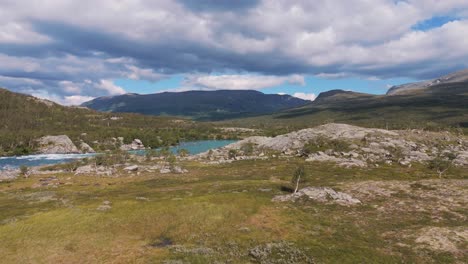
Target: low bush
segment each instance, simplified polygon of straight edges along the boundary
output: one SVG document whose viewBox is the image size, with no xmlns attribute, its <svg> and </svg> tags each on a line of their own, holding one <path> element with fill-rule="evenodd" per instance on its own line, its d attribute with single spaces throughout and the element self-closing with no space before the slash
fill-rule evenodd
<svg viewBox="0 0 468 264">
<path fill-rule="evenodd" d="M 303 153 L 307 155 L 313 153 L 321 151 L 325 151 L 330 149 L 334 151 L 341 152 L 346 152 L 350 150 L 350 143 L 346 141 L 337 139 L 331 139 L 324 137 L 316 137 L 304 145 L 303 149 Z"/>
</svg>

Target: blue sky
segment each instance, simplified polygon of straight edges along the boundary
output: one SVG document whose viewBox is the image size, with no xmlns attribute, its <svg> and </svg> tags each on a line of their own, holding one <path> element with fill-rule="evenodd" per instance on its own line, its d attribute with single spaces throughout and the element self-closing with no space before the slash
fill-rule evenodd
<svg viewBox="0 0 468 264">
<path fill-rule="evenodd" d="M 321 92 L 333 89 L 339 89 L 378 94 L 384 94 L 389 86 L 421 80 L 437 78 L 452 72 L 468 68 L 468 0 L 402 0 L 325 0 L 318 5 L 311 0 L 187 0 L 133 1 L 51 0 L 32 5 L 30 0 L 3 0 L 0 17 L 0 87 L 52 100 L 65 105 L 74 105 L 102 96 L 110 96 L 132 92 L 144 94 L 165 91 L 236 89 L 253 89 L 268 93 L 286 93 L 311 100 Z"/>
<path fill-rule="evenodd" d="M 121 79 L 117 79 L 114 83 L 119 86 L 123 88 L 130 93 L 134 93 L 145 94 L 155 93 L 168 90 L 174 90 L 178 88 L 182 85 L 183 75 L 175 75 L 165 79 L 154 82 L 143 80 Z"/>
<path fill-rule="evenodd" d="M 335 89 L 348 90 L 373 94 L 385 94 L 390 86 L 418 81 L 411 78 L 394 78 L 382 80 L 378 79 L 350 78 L 329 79 L 309 76 L 305 78 L 305 85 L 289 84 L 284 84 L 262 89 L 261 91 L 265 93 L 272 94 L 284 93 L 292 95 L 295 93 L 304 93 L 308 94 L 312 93 L 316 95 L 320 94 L 322 92 Z M 183 86 L 183 75 L 176 75 L 169 78 L 157 82 L 153 82 L 142 80 L 120 79 L 116 80 L 115 84 L 124 88 L 127 92 L 132 93 L 147 94 L 173 90 Z"/>
<path fill-rule="evenodd" d="M 459 18 L 454 14 L 449 14 L 451 15 L 441 16 L 435 16 L 425 20 L 419 22 L 412 27 L 414 30 L 418 30 L 425 31 L 435 28 L 437 28 L 445 24 L 450 22 L 459 20 Z"/>
</svg>

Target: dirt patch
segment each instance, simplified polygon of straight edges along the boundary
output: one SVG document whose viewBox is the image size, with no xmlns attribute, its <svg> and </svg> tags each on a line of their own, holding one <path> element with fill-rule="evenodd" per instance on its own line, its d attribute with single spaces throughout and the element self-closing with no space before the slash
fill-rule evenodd
<svg viewBox="0 0 468 264">
<path fill-rule="evenodd" d="M 274 209 L 265 207 L 265 208 L 260 209 L 258 213 L 249 218 L 246 222 L 245 226 L 250 226 L 254 230 L 267 230 L 282 238 L 285 238 L 289 232 L 287 227 L 283 227 L 277 223 L 282 222 L 280 209 Z"/>
<path fill-rule="evenodd" d="M 366 204 L 375 206 L 380 211 L 390 213 L 403 212 L 407 213 L 414 212 L 423 212 L 430 213 L 432 219 L 436 221 L 444 216 L 449 215 L 456 221 L 466 221 L 468 218 L 466 204 L 468 204 L 468 180 L 446 180 L 397 181 L 368 181 L 353 183 L 347 183 L 340 186 L 340 188 L 351 194 Z"/>
<path fill-rule="evenodd" d="M 415 240 L 416 244 L 420 244 L 420 247 L 427 248 L 436 251 L 441 251 L 448 252 L 456 254 L 468 254 L 466 247 L 468 243 L 468 229 L 465 227 L 455 227 L 451 228 L 443 227 L 426 227 L 419 231 Z"/>
</svg>

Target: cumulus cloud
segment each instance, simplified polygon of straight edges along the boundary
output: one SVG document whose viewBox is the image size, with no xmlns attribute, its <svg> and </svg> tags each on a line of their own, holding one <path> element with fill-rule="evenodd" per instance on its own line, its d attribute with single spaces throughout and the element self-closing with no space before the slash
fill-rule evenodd
<svg viewBox="0 0 468 264">
<path fill-rule="evenodd" d="M 115 87 L 111 80 L 126 78 L 156 82 L 173 74 L 188 74 L 184 86 L 194 86 L 200 89 L 259 89 L 284 83 L 300 83 L 302 77 L 294 81 L 291 76 L 317 75 L 332 78 L 355 75 L 372 78 L 409 77 L 419 79 L 433 78 L 452 71 L 468 67 L 468 2 L 464 0 L 408 0 L 404 1 L 384 0 L 331 0 L 321 1 L 320 5 L 309 0 L 201 1 L 184 0 L 136 1 L 53 0 L 49 1 L 3 0 L 0 16 L 0 85 L 19 91 L 41 91 L 63 100 L 71 96 L 93 97 L 126 92 L 120 87 Z M 425 30 L 418 30 L 413 27 L 436 16 L 456 16 L 456 20 Z M 223 75 L 210 75 L 215 72 Z"/>
<path fill-rule="evenodd" d="M 167 78 L 167 75 L 155 72 L 154 70 L 149 68 L 143 69 L 138 67 L 134 65 L 126 65 L 126 66 L 129 71 L 127 77 L 134 80 L 146 80 L 154 82 L 156 82 L 162 79 Z"/>
<path fill-rule="evenodd" d="M 34 96 L 39 98 L 44 99 L 51 101 L 53 101 L 60 104 L 70 106 L 76 106 L 81 104 L 84 102 L 94 99 L 94 97 L 76 95 L 72 96 L 67 96 L 61 97 L 55 94 L 51 94 L 46 91 L 42 90 L 40 91 L 31 91 L 27 93 L 30 94 Z"/>
<path fill-rule="evenodd" d="M 188 8 L 199 11 L 222 11 L 227 12 L 233 10 L 239 10 L 246 9 L 253 6 L 257 5 L 259 1 L 257 0 L 238 0 L 234 1 L 230 0 L 178 0 L 182 3 Z"/>
<path fill-rule="evenodd" d="M 309 93 L 302 93 L 298 92 L 300 93 L 294 93 L 293 96 L 304 100 L 314 101 L 315 100 L 317 96 L 315 94 L 311 93 L 307 94 Z"/>
<path fill-rule="evenodd" d="M 99 89 L 106 91 L 109 95 L 117 95 L 124 94 L 126 93 L 124 89 L 122 87 L 115 85 L 112 81 L 108 80 L 100 80 L 100 82 L 95 86 L 98 90 Z"/>
<path fill-rule="evenodd" d="M 0 43 L 13 43 L 30 44 L 32 43 L 37 44 L 46 43 L 52 40 L 46 36 L 37 33 L 32 29 L 30 25 L 17 22 L 8 22 L 0 26 Z"/>
<path fill-rule="evenodd" d="M 80 105 L 83 103 L 91 100 L 95 98 L 94 97 L 86 96 L 75 95 L 73 96 L 65 96 L 64 100 L 61 100 L 60 102 L 65 105 Z"/>
<path fill-rule="evenodd" d="M 184 81 L 184 86 L 186 87 L 201 88 L 207 90 L 217 90 L 221 89 L 238 90 L 258 90 L 280 85 L 286 83 L 298 85 L 304 85 L 305 83 L 304 77 L 299 75 L 283 76 L 285 77 L 277 76 L 251 75 L 195 75 L 187 77 Z"/>
</svg>

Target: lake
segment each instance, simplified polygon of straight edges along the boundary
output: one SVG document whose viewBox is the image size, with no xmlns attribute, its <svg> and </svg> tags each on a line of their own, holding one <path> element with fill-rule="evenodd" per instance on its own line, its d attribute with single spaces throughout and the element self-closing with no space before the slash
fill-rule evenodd
<svg viewBox="0 0 468 264">
<path fill-rule="evenodd" d="M 17 168 L 24 165 L 28 167 L 58 164 L 93 156 L 97 154 L 39 154 L 37 155 L 32 155 L 8 157 L 0 157 L 0 170 L 11 169 Z M 237 141 L 233 140 L 205 140 L 201 141 L 183 142 L 176 146 L 170 147 L 170 149 L 175 155 L 179 149 L 187 149 L 191 155 L 194 155 L 208 151 L 208 150 L 223 147 Z M 132 151 L 132 153 L 143 155 L 145 154 L 145 149 L 140 151 Z"/>
</svg>

